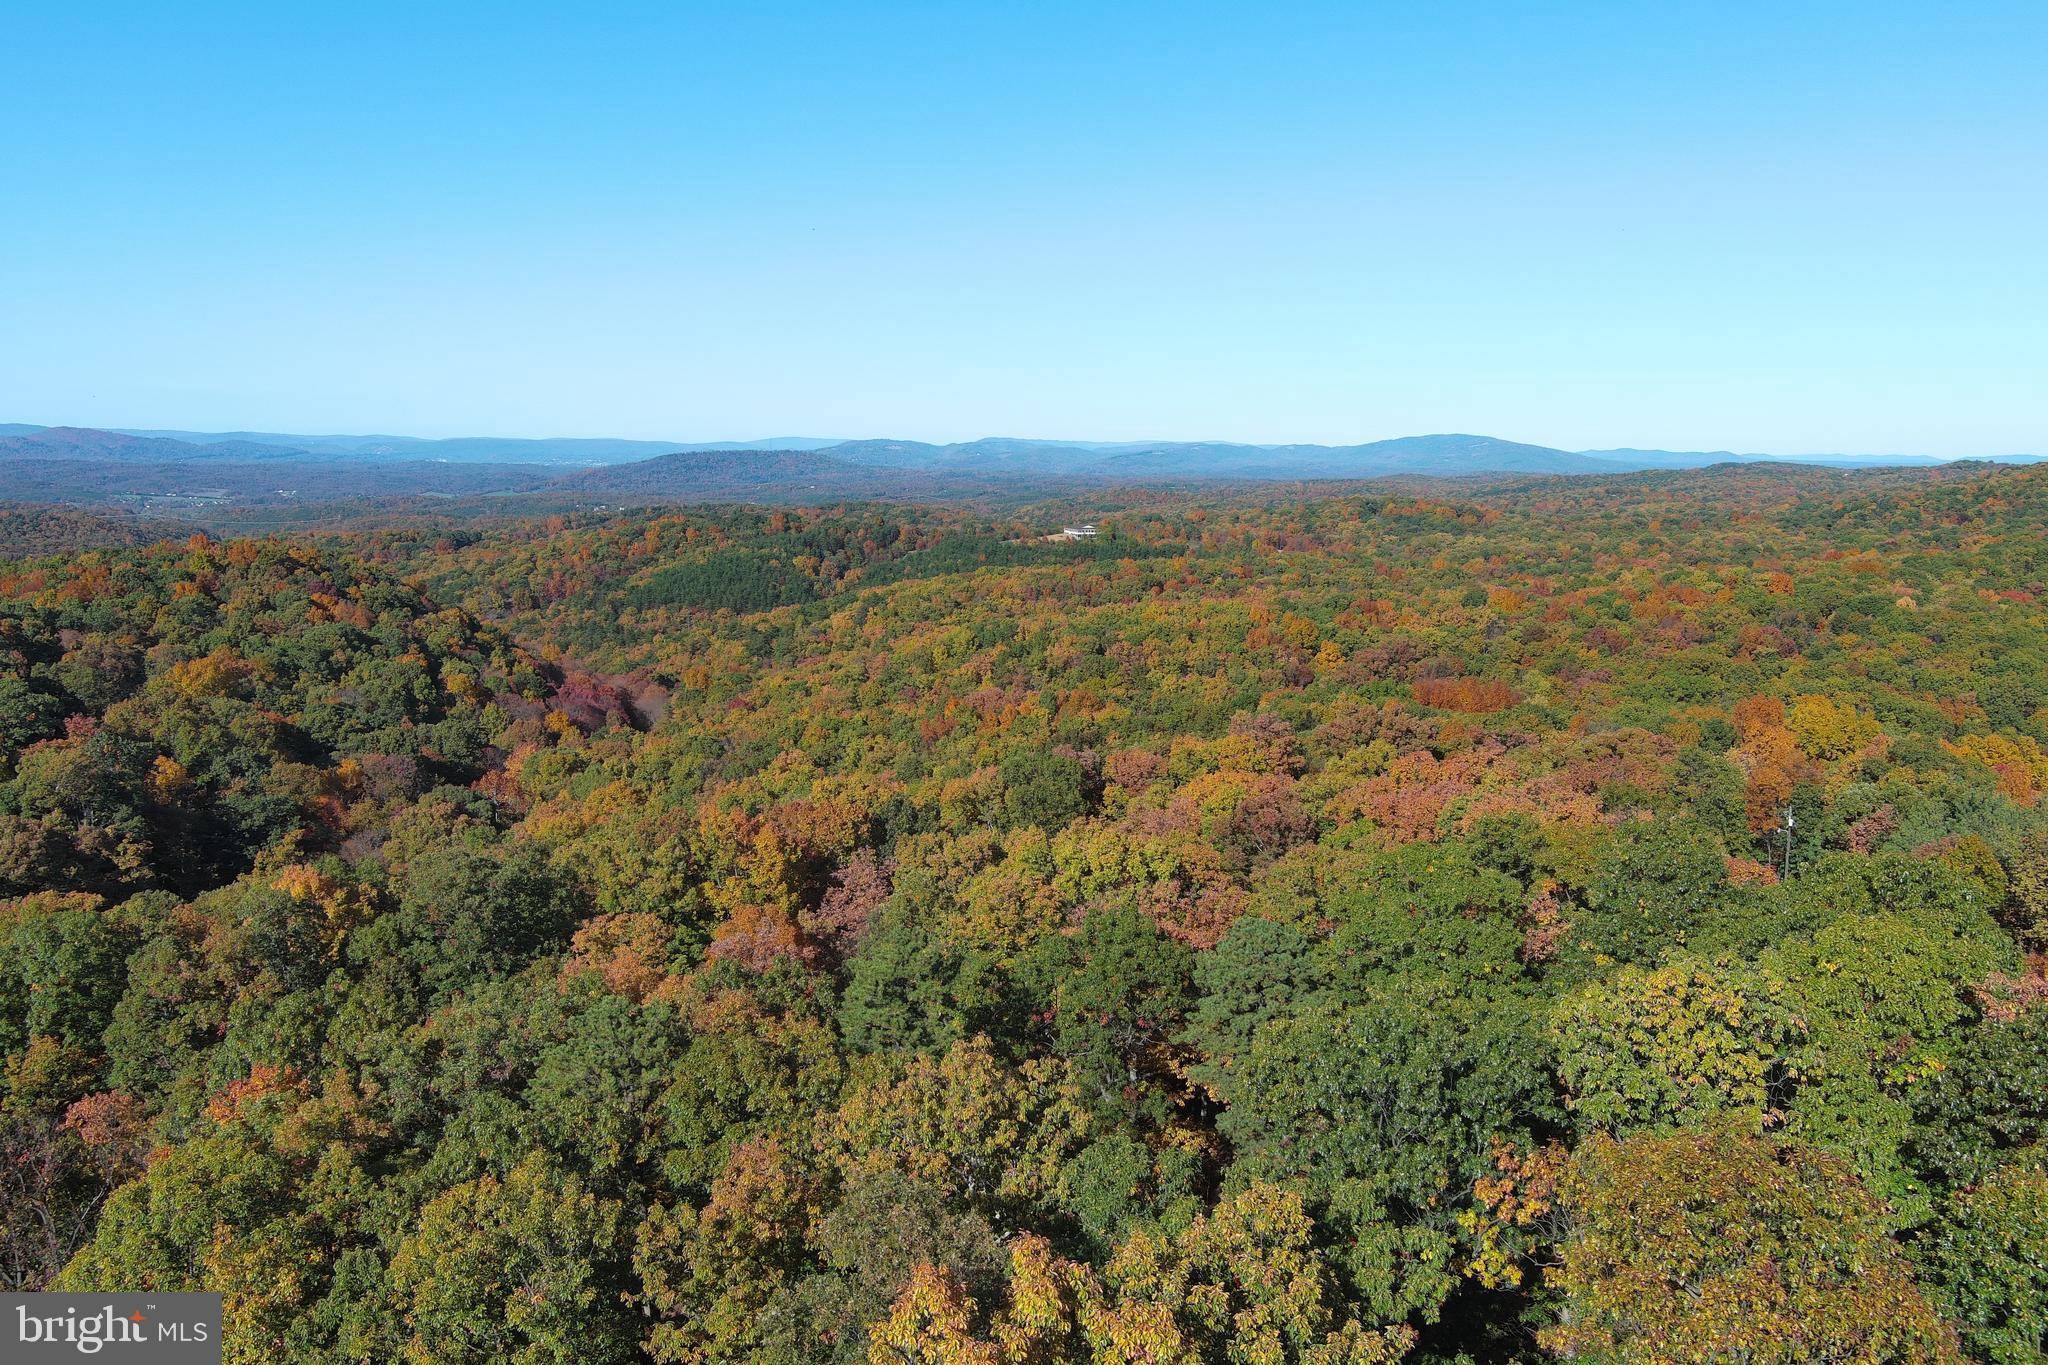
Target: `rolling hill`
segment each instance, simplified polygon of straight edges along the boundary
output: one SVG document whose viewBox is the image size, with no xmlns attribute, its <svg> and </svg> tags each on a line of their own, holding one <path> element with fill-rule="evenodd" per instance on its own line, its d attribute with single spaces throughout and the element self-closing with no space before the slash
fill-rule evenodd
<svg viewBox="0 0 2048 1365">
<path fill-rule="evenodd" d="M 864 466 L 825 452 L 783 450 L 726 452 L 676 452 L 650 460 L 586 470 L 560 480 L 555 486 L 562 491 L 622 500 L 826 502 L 861 499 L 949 499 L 987 495 L 1017 483 L 971 472 Z"/>
<path fill-rule="evenodd" d="M 1572 476 L 1771 462 L 1767 456 L 1637 449 L 1573 451 L 1474 434 L 1432 434 L 1341 446 L 1212 442 L 1095 442 L 996 437 L 946 444 L 891 439 L 683 444 L 623 440 L 308 436 L 250 431 L 208 433 L 0 425 L 0 499 L 173 511 L 224 505 L 255 508 L 406 497 L 487 497 L 542 494 L 567 500 L 724 501 L 806 504 L 865 499 L 910 500 L 1006 499 L 1135 484 L 1155 488 L 1222 482 L 1320 483 L 1393 477 Z M 1946 464 L 1928 457 L 1828 455 L 1787 462 L 1811 468 L 1926 467 Z"/>
<path fill-rule="evenodd" d="M 241 462 L 304 459 L 307 452 L 293 447 L 240 439 L 192 443 L 92 428 L 50 427 L 19 429 L 0 436 L 0 459 L 69 459 L 145 464 L 224 460 Z"/>
</svg>

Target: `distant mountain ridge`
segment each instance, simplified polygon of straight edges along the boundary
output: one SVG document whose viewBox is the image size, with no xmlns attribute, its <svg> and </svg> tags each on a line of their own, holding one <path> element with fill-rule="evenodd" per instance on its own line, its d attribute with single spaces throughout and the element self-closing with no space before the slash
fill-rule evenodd
<svg viewBox="0 0 2048 1365">
<path fill-rule="evenodd" d="M 202 432 L 167 429 L 53 427 L 0 423 L 0 454 L 107 459 L 260 459 L 322 456 L 360 459 L 499 464 L 543 464 L 581 468 L 628 463 L 676 453 L 770 451 L 824 452 L 854 465 L 930 471 L 1025 472 L 1042 477 L 1086 473 L 1115 479 L 1150 476 L 1252 478 L 1357 477 L 1358 471 L 1428 473 L 1477 472 L 1588 473 L 1774 460 L 1854 466 L 1924 466 L 1948 462 L 1931 456 L 1826 454 L 1791 456 L 1630 448 L 1573 451 L 1470 434 L 1432 434 L 1345 445 L 1195 441 L 1112 441 L 995 437 L 943 444 L 888 438 L 779 437 L 740 441 L 674 441 L 613 438 L 416 437 L 392 435 L 315 435 L 257 431 Z M 1983 458 L 2031 462 L 2037 455 L 2006 455 Z M 172 453 L 160 442 L 188 447 Z"/>
<path fill-rule="evenodd" d="M 810 502 L 870 499 L 945 500 L 1140 483 L 1184 485 L 1208 481 L 1341 481 L 1394 477 L 1571 476 L 1770 462 L 1839 468 L 1879 465 L 1924 466 L 1947 463 L 1924 456 L 1820 456 L 1794 460 L 1766 456 L 1628 449 L 1577 452 L 1474 434 L 1442 433 L 1339 446 L 1213 442 L 1092 442 L 996 437 L 946 444 L 886 439 L 839 441 L 816 438 L 690 444 L 585 438 L 426 438 L 120 430 L 0 424 L 0 496 L 19 500 L 165 508 L 232 501 L 271 504 L 373 496 L 473 496 L 538 492 L 608 500 Z"/>
<path fill-rule="evenodd" d="M 1579 452 L 1587 457 L 1631 468 L 1693 468 L 1720 463 L 1789 463 L 1855 467 L 1927 467 L 1957 462 L 1924 455 L 1897 455 L 1808 454 L 1797 456 L 1779 456 L 1722 451 L 1708 452 L 1677 452 L 1653 449 L 1620 448 Z M 2040 460 L 2041 456 L 2015 454 L 1989 457 L 1964 457 L 2028 463 Z"/>
<path fill-rule="evenodd" d="M 453 462 L 558 464 L 579 467 L 628 462 L 683 451 L 816 449 L 841 443 L 838 438 L 781 437 L 755 441 L 698 443 L 614 438 L 527 438 L 481 437 L 431 438 L 390 435 L 308 435 L 247 431 L 208 433 L 163 429 L 106 429 L 114 434 L 170 440 L 205 446 L 225 442 L 244 442 L 286 447 L 308 454 L 334 453 L 370 459 L 435 460 Z"/>
<path fill-rule="evenodd" d="M 89 428 L 61 427 L 35 428 L 9 427 L 0 436 L 0 455 L 17 459 L 77 459 L 142 463 L 162 463 L 219 460 L 247 461 L 304 459 L 304 449 L 240 439 L 225 439 L 202 443 L 190 442 Z"/>
<path fill-rule="evenodd" d="M 976 496 L 997 491 L 1001 481 L 966 471 L 929 471 L 890 466 L 863 466 L 826 451 L 773 450 L 769 451 L 682 451 L 635 463 L 586 469 L 558 481 L 560 490 L 627 500 L 643 497 L 750 501 L 768 493 L 797 502 L 891 498 L 943 499 Z"/>
</svg>

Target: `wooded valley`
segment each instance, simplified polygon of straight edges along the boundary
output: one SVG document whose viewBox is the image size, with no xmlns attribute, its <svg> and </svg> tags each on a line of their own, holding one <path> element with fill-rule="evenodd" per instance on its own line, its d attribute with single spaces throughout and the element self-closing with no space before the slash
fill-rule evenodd
<svg viewBox="0 0 2048 1365">
<path fill-rule="evenodd" d="M 253 539 L 33 515 L 0 572 L 0 1266 L 11 1287 L 223 1292 L 230 1361 L 629 1362 L 2035 1361 L 2048 1339 L 2048 468 L 1840 470 L 1754 465 L 1620 475 L 1389 483 L 1334 489 L 1101 490 L 1032 505 L 572 510 L 551 517 L 398 515 Z M 1081 518 L 1102 532 L 1080 544 L 1040 539 Z"/>
</svg>

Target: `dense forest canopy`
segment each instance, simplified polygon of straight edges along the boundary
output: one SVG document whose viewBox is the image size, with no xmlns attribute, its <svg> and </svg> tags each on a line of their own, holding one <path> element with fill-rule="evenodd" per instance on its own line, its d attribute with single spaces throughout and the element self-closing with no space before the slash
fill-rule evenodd
<svg viewBox="0 0 2048 1365">
<path fill-rule="evenodd" d="M 1969 468 L 1859 475 L 1753 466 L 1609 478 L 1111 496 L 1025 507 L 698 508 L 456 520 L 426 515 L 246 540 L 21 532 L 0 572 L 0 1270 L 25 1287 L 221 1291 L 230 1360 L 620 1362 L 2032 1361 L 2048 1341 L 2048 470 Z M 1076 544 L 1043 537 L 1086 515 L 1103 534 Z"/>
</svg>

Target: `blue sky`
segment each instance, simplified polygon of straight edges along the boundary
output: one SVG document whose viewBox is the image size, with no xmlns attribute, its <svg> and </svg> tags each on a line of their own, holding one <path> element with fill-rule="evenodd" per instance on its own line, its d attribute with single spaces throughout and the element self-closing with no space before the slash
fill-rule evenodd
<svg viewBox="0 0 2048 1365">
<path fill-rule="evenodd" d="M 1769 451 L 2048 452 L 2048 4 L 1028 4 L 463 5 L 0 4 L 8 54 L 0 113 L 0 421 L 316 431 L 731 438 L 794 434 L 959 439 L 985 435 L 1343 441 L 1456 429 L 1579 448 L 1625 444 Z"/>
</svg>

